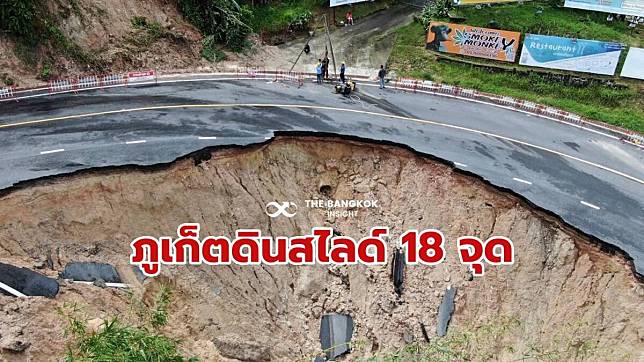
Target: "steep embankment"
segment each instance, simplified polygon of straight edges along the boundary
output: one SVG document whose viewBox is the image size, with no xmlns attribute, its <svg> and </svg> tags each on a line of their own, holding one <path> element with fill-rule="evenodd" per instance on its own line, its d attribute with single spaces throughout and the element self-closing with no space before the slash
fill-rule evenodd
<svg viewBox="0 0 644 362">
<path fill-rule="evenodd" d="M 167 69 L 184 69 L 201 65 L 200 54 L 202 34 L 182 17 L 174 2 L 154 0 L 42 0 L 44 6 L 37 11 L 38 25 L 32 40 L 0 34 L 0 85 L 11 80 L 24 87 L 39 82 L 36 78 L 45 79 L 51 77 L 99 72 L 115 72 L 132 69 L 148 68 Z"/>
<path fill-rule="evenodd" d="M 238 228 L 258 228 L 271 235 L 301 235 L 314 226 L 331 226 L 343 234 L 358 238 L 367 234 L 372 225 L 390 226 L 395 238 L 404 230 L 434 227 L 443 231 L 447 241 L 447 260 L 437 267 L 407 266 L 403 295 L 398 299 L 390 280 L 390 267 L 285 267 L 281 266 L 163 267 L 161 278 L 173 286 L 175 297 L 165 334 L 184 340 L 183 349 L 208 361 L 234 357 L 247 360 L 308 360 L 320 347 L 318 335 L 321 314 L 332 312 L 348 313 L 355 319 L 355 349 L 349 359 L 390 351 L 412 341 L 423 341 L 422 324 L 434 339 L 437 310 L 447 285 L 459 287 L 450 331 L 471 331 L 476 337 L 453 347 L 465 350 L 478 357 L 495 356 L 501 360 L 513 360 L 528 355 L 546 355 L 553 360 L 636 360 L 644 351 L 643 285 L 634 277 L 627 262 L 621 256 L 606 254 L 584 237 L 551 216 L 531 208 L 527 203 L 436 161 L 426 159 L 401 148 L 328 138 L 282 137 L 267 144 L 241 149 L 225 149 L 212 152 L 212 157 L 197 164 L 189 158 L 162 168 L 108 170 L 62 177 L 11 192 L 0 199 L 0 261 L 39 269 L 52 277 L 69 261 L 100 261 L 113 263 L 138 294 L 148 295 L 158 287 L 159 279 L 139 284 L 128 264 L 131 239 L 143 235 L 173 235 L 180 222 L 201 222 L 203 234 L 232 235 Z M 0 342 L 17 339 L 31 345 L 23 352 L 0 355 L 9 360 L 52 360 L 64 352 L 63 320 L 54 310 L 69 301 L 83 306 L 88 320 L 128 312 L 130 299 L 123 290 L 64 284 L 56 299 L 35 298 L 21 301 L 0 295 Z M 486 238 L 492 234 L 507 236 L 515 242 L 516 265 L 488 269 L 485 276 L 470 280 L 466 267 L 459 263 L 454 239 L 467 234 Z M 379 199 L 380 209 L 359 210 L 356 217 L 328 219 L 324 210 L 305 208 L 304 199 Z M 300 205 L 296 217 L 269 219 L 263 208 L 271 201 L 292 201 Z"/>
</svg>

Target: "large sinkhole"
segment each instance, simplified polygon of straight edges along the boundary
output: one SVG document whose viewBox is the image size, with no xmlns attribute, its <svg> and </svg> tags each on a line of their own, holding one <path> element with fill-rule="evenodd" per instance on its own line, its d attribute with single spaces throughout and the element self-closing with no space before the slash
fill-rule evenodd
<svg viewBox="0 0 644 362">
<path fill-rule="evenodd" d="M 242 148 L 220 149 L 158 167 L 103 169 L 42 180 L 6 193 L 0 200 L 0 262 L 28 268 L 55 279 L 70 262 L 98 262 L 115 266 L 123 282 L 129 284 L 132 290 L 60 281 L 60 290 L 55 297 L 16 298 L 0 294 L 0 360 L 55 360 L 65 352 L 64 324 L 57 309 L 70 303 L 81 307 L 87 321 L 128 314 L 132 307 L 132 293 L 146 301 L 165 283 L 174 290 L 167 325 L 161 329 L 165 335 L 182 340 L 181 349 L 204 360 L 311 360 L 322 353 L 320 329 L 326 315 L 351 316 L 351 349 L 337 359 L 356 360 L 385 356 L 411 345 L 421 348 L 446 338 L 467 338 L 467 343 L 453 346 L 474 359 L 514 360 L 549 355 L 554 360 L 635 360 L 642 357 L 644 332 L 643 287 L 623 255 L 606 252 L 594 241 L 563 223 L 559 219 L 450 166 L 397 147 L 336 138 L 282 137 L 269 143 Z M 374 226 L 389 226 L 392 246 L 401 232 L 411 229 L 438 228 L 446 237 L 447 259 L 438 266 L 407 265 L 392 278 L 392 266 L 164 266 L 159 277 L 143 280 L 129 264 L 130 242 L 141 235 L 175 235 L 177 225 L 187 222 L 201 222 L 202 235 L 233 235 L 237 229 L 260 228 L 264 234 L 279 236 L 305 235 L 314 226 L 331 226 L 337 234 L 361 238 Z M 516 260 L 513 266 L 487 267 L 485 276 L 473 278 L 458 258 L 455 239 L 463 235 L 508 237 L 514 241 Z M 379 208 L 357 209 L 348 216 L 329 214 L 326 209 L 306 207 L 306 199 L 336 200 L 359 199 L 379 200 Z M 272 201 L 297 203 L 297 213 L 293 218 L 267 216 L 266 205 Z M 454 354 L 444 360 L 465 360 L 464 354 Z"/>
</svg>

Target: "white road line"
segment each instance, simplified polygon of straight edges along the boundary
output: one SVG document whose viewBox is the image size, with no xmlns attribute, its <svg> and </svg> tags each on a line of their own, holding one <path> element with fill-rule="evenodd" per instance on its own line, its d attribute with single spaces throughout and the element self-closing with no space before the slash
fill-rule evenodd
<svg viewBox="0 0 644 362">
<path fill-rule="evenodd" d="M 306 109 L 311 109 L 350 113 L 355 113 L 386 118 L 397 120 L 402 120 L 425 124 L 433 125 L 492 137 L 498 139 L 507 141 L 540 150 L 566 158 L 607 171 L 643 185 L 644 185 L 644 180 L 627 174 L 600 164 L 582 159 L 565 153 L 540 146 L 516 139 L 485 131 L 429 120 L 404 116 L 361 110 L 327 106 L 287 104 L 245 103 L 233 103 L 231 104 L 180 104 L 142 107 L 120 110 L 116 110 L 64 116 L 42 119 L 18 122 L 0 125 L 0 129 L 5 128 L 44 123 L 55 121 L 87 118 L 102 115 L 109 115 L 130 112 L 136 112 L 158 110 L 166 110 L 196 108 L 221 108 L 232 107 L 265 108 Z"/>
<path fill-rule="evenodd" d="M 129 141 L 125 142 L 126 145 L 137 144 L 146 143 L 146 140 L 137 140 L 135 141 Z"/>
<path fill-rule="evenodd" d="M 464 167 L 467 167 L 467 165 L 462 163 L 456 162 L 452 162 L 457 166 L 466 168 Z"/>
<path fill-rule="evenodd" d="M 56 150 L 41 151 L 40 154 L 42 155 L 56 153 L 66 151 L 63 149 L 54 149 Z"/>
<path fill-rule="evenodd" d="M 201 140 L 215 140 L 218 138 L 214 136 L 199 136 L 198 139 Z"/>
<path fill-rule="evenodd" d="M 192 74 L 159 75 L 156 81 L 136 83 L 132 85 L 143 85 L 171 83 L 210 81 L 247 80 L 260 80 L 273 79 L 278 75 L 264 73 L 263 76 L 249 77 L 217 78 L 218 76 L 225 75 L 235 75 L 238 73 L 195 73 Z M 464 100 L 516 111 L 532 116 L 532 115 L 561 123 L 603 135 L 611 138 L 618 139 L 620 138 L 596 130 L 543 115 L 535 114 L 528 111 L 501 105 L 492 102 L 488 102 L 436 92 L 432 92 L 423 90 L 415 90 L 415 92 Z M 76 92 L 79 90 L 68 90 L 59 92 L 18 97 L 15 100 L 46 96 L 50 95 Z M 118 84 L 99 87 L 91 87 L 80 89 L 84 91 L 117 87 L 127 87 L 127 84 Z M 170 78 L 182 76 L 209 76 L 208 78 L 188 79 L 179 80 Z M 595 124 L 594 126 L 607 130 L 619 133 L 623 135 L 628 135 L 620 130 L 614 130 L 604 126 Z M 13 92 L 20 93 L 48 90 L 47 86 L 40 88 Z M 370 86 L 374 87 L 379 85 L 372 80 L 364 79 L 360 79 L 361 82 L 371 82 L 375 84 L 362 83 L 362 85 Z M 410 90 L 400 87 L 393 87 L 394 90 Z M 644 146 L 628 143 L 640 148 L 644 148 Z M 306 76 L 306 80 L 314 78 Z M 163 81 L 158 79 L 172 79 Z M 7 101 L 13 99 L 6 99 Z"/>
<path fill-rule="evenodd" d="M 26 297 L 26 295 L 9 286 L 5 284 L 0 282 L 0 289 L 2 289 L 11 294 L 17 297 Z"/>
<path fill-rule="evenodd" d="M 517 178 L 513 178 L 513 180 L 518 182 L 530 185 L 532 185 L 532 182 L 525 180 Z"/>
<path fill-rule="evenodd" d="M 592 208 L 596 210 L 600 210 L 600 207 L 597 206 L 590 203 L 584 201 L 580 201 L 580 203 L 591 208 Z"/>
</svg>

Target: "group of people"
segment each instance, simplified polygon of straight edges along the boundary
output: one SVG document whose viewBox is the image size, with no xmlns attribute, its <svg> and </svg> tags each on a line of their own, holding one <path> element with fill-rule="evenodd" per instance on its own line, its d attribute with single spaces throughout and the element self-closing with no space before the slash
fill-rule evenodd
<svg viewBox="0 0 644 362">
<path fill-rule="evenodd" d="M 323 80 L 329 78 L 329 71 L 328 73 L 329 65 L 329 60 L 328 56 L 325 56 L 324 60 L 320 59 L 318 59 L 318 63 L 316 66 L 317 83 L 322 85 Z"/>
<path fill-rule="evenodd" d="M 325 60 L 319 59 L 315 69 L 317 77 L 317 84 L 322 84 L 324 79 L 329 79 L 329 75 L 328 71 L 329 67 L 329 59 L 326 55 L 324 59 Z M 385 86 L 385 78 L 387 74 L 387 71 L 384 65 L 380 65 L 380 68 L 377 75 L 379 80 L 379 88 L 384 90 Z M 346 64 L 342 61 L 340 68 L 340 80 L 342 84 L 346 83 Z"/>
</svg>

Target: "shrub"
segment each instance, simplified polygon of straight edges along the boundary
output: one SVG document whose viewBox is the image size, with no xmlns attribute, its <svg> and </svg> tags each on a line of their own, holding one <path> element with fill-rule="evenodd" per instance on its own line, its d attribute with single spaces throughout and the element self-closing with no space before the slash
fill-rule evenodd
<svg viewBox="0 0 644 362">
<path fill-rule="evenodd" d="M 135 28 L 140 29 L 142 29 L 148 26 L 147 18 L 142 16 L 136 16 L 131 19 L 132 26 Z"/>
<path fill-rule="evenodd" d="M 35 35 L 33 30 L 34 26 L 35 14 L 37 6 L 37 0 L 0 0 L 0 30 L 5 31 L 13 35 L 22 37 L 31 38 Z"/>
<path fill-rule="evenodd" d="M 309 24 L 313 16 L 312 15 L 311 11 L 307 10 L 295 10 L 287 15 L 288 19 L 289 28 L 294 31 L 303 31 L 308 30 Z"/>
<path fill-rule="evenodd" d="M 246 38 L 252 29 L 246 24 L 245 19 L 249 19 L 251 15 L 250 10 L 246 7 L 240 7 L 238 3 L 234 0 L 214 0 L 210 1 L 188 0 L 178 0 L 179 7 L 186 19 L 196 26 L 206 36 L 212 35 L 217 42 L 221 42 L 234 51 L 241 51 L 246 45 Z"/>
<path fill-rule="evenodd" d="M 202 44 L 201 56 L 205 59 L 211 62 L 218 62 L 226 59 L 226 56 L 224 52 L 218 48 L 214 36 L 210 35 L 203 39 Z"/>
<path fill-rule="evenodd" d="M 41 69 L 39 77 L 43 80 L 49 80 L 49 79 L 52 75 L 53 68 L 51 62 L 47 61 L 45 61 Z"/>
<path fill-rule="evenodd" d="M 431 20 L 435 20 L 439 18 L 443 18 L 448 16 L 449 6 L 448 0 L 435 0 L 437 1 L 427 2 L 424 6 L 420 16 L 423 26 L 427 29 Z"/>
<path fill-rule="evenodd" d="M 161 286 L 153 307 L 148 307 L 140 300 L 131 299 L 142 325 L 135 326 L 127 324 L 117 317 L 108 318 L 103 323 L 99 331 L 89 331 L 85 319 L 80 317 L 80 309 L 75 305 L 66 304 L 58 312 L 67 320 L 66 335 L 73 337 L 64 360 L 70 362 L 74 361 L 129 362 L 156 362 L 160 361 L 177 362 L 182 362 L 187 360 L 179 352 L 179 342 L 160 334 L 156 329 L 167 324 L 168 320 L 168 308 L 171 301 L 172 293 L 171 289 L 166 286 Z M 192 357 L 189 361 L 196 361 Z"/>
</svg>

